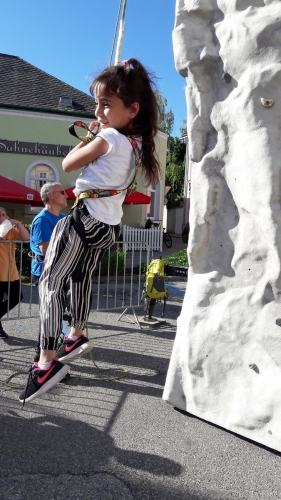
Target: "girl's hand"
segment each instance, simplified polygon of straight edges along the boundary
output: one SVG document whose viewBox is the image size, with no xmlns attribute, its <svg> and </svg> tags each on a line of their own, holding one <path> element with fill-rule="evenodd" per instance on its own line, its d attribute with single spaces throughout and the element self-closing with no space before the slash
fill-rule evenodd
<svg viewBox="0 0 281 500">
<path fill-rule="evenodd" d="M 82 141 L 69 152 L 66 158 L 70 159 L 68 158 L 73 155 L 78 151 L 82 149 L 90 143 L 94 137 L 90 132 L 87 132 L 86 138 L 92 139 L 87 143 Z M 94 130 L 96 126 L 97 130 L 93 133 L 98 133 L 99 129 L 99 123 L 98 121 L 94 121 L 90 123 L 89 128 L 90 130 Z M 73 169 L 74 170 L 69 170 L 65 165 L 69 163 L 64 160 L 63 160 L 62 164 L 64 172 L 69 172 L 85 166 L 85 164 L 81 165 L 79 165 L 81 166 Z"/>
<path fill-rule="evenodd" d="M 95 135 L 98 133 L 99 129 L 99 122 L 97 121 L 92 121 L 89 126 L 89 130 L 94 131 L 94 135 L 89 132 L 88 132 L 86 136 L 90 141 L 94 139 Z M 96 131 L 95 129 L 96 127 Z"/>
</svg>

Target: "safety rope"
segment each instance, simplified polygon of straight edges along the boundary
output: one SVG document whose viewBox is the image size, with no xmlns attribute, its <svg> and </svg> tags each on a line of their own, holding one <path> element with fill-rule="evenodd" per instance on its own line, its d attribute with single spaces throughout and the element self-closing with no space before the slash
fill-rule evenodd
<svg viewBox="0 0 281 500">
<path fill-rule="evenodd" d="M 110 381 L 119 380 L 125 378 L 129 375 L 129 371 L 125 368 L 111 367 L 113 368 L 102 368 L 98 366 L 93 357 L 92 352 L 90 352 L 90 358 L 92 362 L 99 372 L 103 372 L 118 371 L 123 373 L 118 376 L 107 377 L 99 376 L 101 377 L 96 377 L 89 375 L 72 375 L 71 378 L 83 379 L 97 381 L 105 381 L 109 382 Z M 10 383 L 12 379 L 21 375 L 28 375 L 29 371 L 20 371 L 14 373 L 7 378 L 4 383 L 8 388 L 13 389 L 24 389 L 25 386 L 13 384 Z M 88 337 L 88 325 L 86 325 L 86 332 Z"/>
</svg>

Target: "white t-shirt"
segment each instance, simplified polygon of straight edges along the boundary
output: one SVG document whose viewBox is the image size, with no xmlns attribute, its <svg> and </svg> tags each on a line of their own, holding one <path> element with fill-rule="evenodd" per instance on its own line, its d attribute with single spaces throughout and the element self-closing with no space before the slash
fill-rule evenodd
<svg viewBox="0 0 281 500">
<path fill-rule="evenodd" d="M 76 196 L 82 192 L 91 189 L 126 189 L 134 177 L 135 167 L 135 155 L 131 144 L 125 135 L 112 128 L 107 128 L 99 132 L 97 136 L 102 138 L 108 142 L 109 147 L 106 153 L 84 167 L 76 182 L 76 186 L 73 192 Z M 83 200 L 90 214 L 99 221 L 112 225 L 119 224 L 123 214 L 122 205 L 127 191 L 125 191 L 119 194 L 102 198 L 90 198 Z M 141 139 L 137 138 L 139 147 L 141 147 Z"/>
</svg>

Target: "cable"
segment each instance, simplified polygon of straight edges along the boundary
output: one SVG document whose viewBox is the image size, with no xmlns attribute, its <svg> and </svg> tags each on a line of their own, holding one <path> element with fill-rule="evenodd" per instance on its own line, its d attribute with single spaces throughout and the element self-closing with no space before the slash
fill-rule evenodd
<svg viewBox="0 0 281 500">
<path fill-rule="evenodd" d="M 119 368 L 115 367 L 111 368 L 102 368 L 98 366 L 93 357 L 92 353 L 90 353 L 91 360 L 96 368 L 101 372 L 118 371 L 122 372 L 121 376 L 107 377 L 96 377 L 89 375 L 71 375 L 71 378 L 99 381 L 110 381 L 119 380 L 125 378 L 129 375 L 129 371 L 124 368 Z M 19 371 L 21 372 L 16 372 L 8 377 L 4 382 L 7 387 L 11 389 L 24 389 L 25 386 L 15 384 L 11 384 L 10 381 L 14 378 L 20 375 L 28 375 L 28 371 Z"/>
<path fill-rule="evenodd" d="M 102 381 L 110 381 L 119 380 L 125 378 L 129 375 L 129 371 L 125 368 L 119 368 L 115 367 L 109 368 L 102 368 L 98 366 L 93 357 L 92 352 L 90 352 L 90 358 L 95 367 L 101 372 L 105 372 L 116 371 L 122 372 L 122 375 L 118 376 L 110 377 L 96 377 L 89 375 L 73 375 L 72 378 L 79 378 L 87 380 Z M 10 381 L 14 378 L 20 375 L 28 375 L 29 372 L 23 371 L 19 371 L 9 376 L 4 382 L 7 387 L 11 389 L 24 389 L 25 386 L 19 385 L 10 384 Z M 88 337 L 88 326 L 86 323 L 86 332 Z"/>
</svg>

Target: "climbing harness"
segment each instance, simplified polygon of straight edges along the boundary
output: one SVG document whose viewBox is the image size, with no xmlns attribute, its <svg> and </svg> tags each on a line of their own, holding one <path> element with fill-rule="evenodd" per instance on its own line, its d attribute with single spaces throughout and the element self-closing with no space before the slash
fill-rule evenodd
<svg viewBox="0 0 281 500">
<path fill-rule="evenodd" d="M 93 140 L 96 136 L 99 131 L 99 126 L 98 122 L 97 124 L 92 131 L 91 131 L 85 123 L 81 121 L 75 121 L 74 123 L 69 126 L 69 133 L 73 136 L 77 138 L 86 144 L 87 144 Z M 82 129 L 87 131 L 87 134 L 87 136 L 78 134 L 76 130 L 76 127 L 82 128 Z M 88 135 L 89 134 L 91 134 L 91 136 Z"/>
<path fill-rule="evenodd" d="M 78 203 L 82 199 L 107 197 L 116 195 L 126 191 L 126 197 L 136 191 L 137 187 L 137 176 L 139 169 L 142 165 L 140 148 L 139 147 L 136 140 L 130 136 L 126 136 L 130 143 L 133 149 L 135 157 L 135 174 L 133 179 L 127 187 L 123 189 L 118 190 L 102 189 L 90 189 L 86 191 L 82 192 L 77 196 L 73 206 L 74 208 Z M 99 124 L 91 131 L 85 123 L 81 121 L 75 121 L 69 128 L 70 134 L 78 138 L 86 144 L 92 141 L 96 136 L 99 130 Z M 89 137 L 78 135 L 74 127 L 80 127 L 87 131 L 91 133 L 93 137 Z"/>
</svg>

